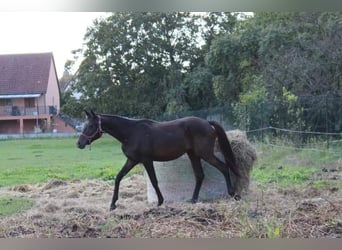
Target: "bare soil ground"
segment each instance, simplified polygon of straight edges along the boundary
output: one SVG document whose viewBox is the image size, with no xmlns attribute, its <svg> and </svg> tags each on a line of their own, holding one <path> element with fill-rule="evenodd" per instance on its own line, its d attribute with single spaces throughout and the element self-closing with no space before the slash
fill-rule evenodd
<svg viewBox="0 0 342 250">
<path fill-rule="evenodd" d="M 319 238 L 323 237 L 334 238 L 342 238 L 342 201 L 341 192 L 338 188 L 318 189 L 309 185 L 300 190 L 290 187 L 281 189 L 272 187 L 272 183 L 265 188 L 251 181 L 250 191 L 239 203 L 230 198 L 193 204 L 187 203 L 167 203 L 158 208 L 155 204 L 148 204 L 146 194 L 146 183 L 143 175 L 134 175 L 123 179 L 117 204 L 118 208 L 113 212 L 109 212 L 109 207 L 112 195 L 113 187 L 110 183 L 98 180 L 79 180 L 67 182 L 54 180 L 44 184 L 28 185 L 0 189 L 0 196 L 17 196 L 28 197 L 36 200 L 36 205 L 28 211 L 7 217 L 0 217 L 0 237 L 40 238 L 51 237 L 95 237 L 99 238 L 112 237 L 179 237 L 183 238 L 196 237 L 242 237 L 251 238 L 267 237 L 271 238 L 276 237 L 305 238 L 310 237 Z M 340 181 L 341 172 L 329 172 L 322 172 L 327 179 L 335 178 L 336 182 Z"/>
</svg>

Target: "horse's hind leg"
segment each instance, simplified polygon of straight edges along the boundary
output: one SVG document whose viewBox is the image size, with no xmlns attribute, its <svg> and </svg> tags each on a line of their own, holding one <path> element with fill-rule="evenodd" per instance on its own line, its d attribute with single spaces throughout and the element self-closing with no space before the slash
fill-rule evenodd
<svg viewBox="0 0 342 250">
<path fill-rule="evenodd" d="M 192 203 L 196 203 L 198 199 L 199 193 L 204 177 L 203 169 L 201 163 L 200 158 L 190 151 L 188 154 L 195 176 L 196 180 L 196 184 L 191 201 Z"/>
<path fill-rule="evenodd" d="M 231 180 L 228 167 L 227 168 L 226 164 L 219 159 L 213 154 L 212 156 L 208 157 L 204 157 L 203 159 L 213 166 L 215 167 L 224 175 L 227 187 L 228 193 L 230 196 L 234 196 L 235 195 L 235 191 L 231 183 Z"/>
<path fill-rule="evenodd" d="M 154 164 L 153 166 L 153 161 L 145 161 L 143 164 L 147 172 L 153 187 L 154 187 L 155 190 L 158 198 L 158 206 L 162 205 L 164 199 L 159 188 L 157 178 L 155 173 Z"/>
<path fill-rule="evenodd" d="M 122 179 L 137 163 L 129 159 L 127 159 L 125 164 L 118 174 L 115 179 L 115 184 L 114 191 L 111 204 L 110 206 L 110 210 L 114 210 L 116 208 L 116 204 L 115 204 L 118 199 L 119 187 L 120 183 Z"/>
</svg>

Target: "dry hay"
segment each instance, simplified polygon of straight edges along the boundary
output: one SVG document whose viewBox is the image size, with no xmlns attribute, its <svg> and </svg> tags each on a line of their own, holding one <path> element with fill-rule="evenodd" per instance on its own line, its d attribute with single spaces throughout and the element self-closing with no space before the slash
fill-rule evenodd
<svg viewBox="0 0 342 250">
<path fill-rule="evenodd" d="M 76 180 L 68 182 L 59 180 L 51 180 L 45 184 L 27 185 L 21 185 L 10 188 L 4 188 L 0 189 L 0 196 L 5 196 L 9 197 L 13 196 L 30 198 L 36 200 L 36 205 L 27 212 L 1 218 L 0 229 L 0 237 L 32 237 L 36 238 L 53 237 L 95 237 L 99 236 L 97 227 L 102 224 L 105 224 L 110 216 L 109 209 L 110 202 L 113 190 L 113 185 L 108 182 L 97 180 Z M 120 197 L 124 202 L 118 204 L 117 214 L 126 213 L 141 213 L 146 206 L 146 185 L 143 176 L 135 175 L 122 181 Z"/>
<path fill-rule="evenodd" d="M 257 153 L 255 148 L 250 142 L 247 138 L 246 132 L 239 130 L 232 130 L 227 132 L 226 133 L 228 138 L 234 154 L 236 161 L 237 166 L 241 174 L 241 177 L 236 177 L 232 171 L 230 171 L 234 187 L 236 188 L 236 193 L 240 194 L 244 192 L 244 194 L 248 192 L 250 180 L 250 176 L 252 169 L 254 165 L 257 160 Z M 215 154 L 222 160 L 224 160 L 222 153 L 220 151 L 218 143 L 216 141 L 215 150 Z"/>
<path fill-rule="evenodd" d="M 229 199 L 220 199 L 209 202 L 200 202 L 196 204 L 181 202 L 165 204 L 160 207 L 147 202 L 145 177 L 141 175 L 135 175 L 123 179 L 120 191 L 120 198 L 117 203 L 118 207 L 114 212 L 109 212 L 109 205 L 112 195 L 113 185 L 107 182 L 98 180 L 79 180 L 67 182 L 62 182 L 53 180 L 45 184 L 20 186 L 13 188 L 0 188 L 0 196 L 15 196 L 28 197 L 36 200 L 36 205 L 28 211 L 7 217 L 1 217 L 0 228 L 0 237 L 40 238 L 49 237 L 114 237 L 118 238 L 137 237 L 245 237 L 249 238 L 280 237 L 302 238 L 307 237 L 319 238 L 324 237 L 342 237 L 342 206 L 341 191 L 323 190 L 309 186 L 300 190 L 289 188 L 284 189 L 270 188 L 265 189 L 252 181 L 250 185 L 250 192 L 239 202 Z"/>
</svg>

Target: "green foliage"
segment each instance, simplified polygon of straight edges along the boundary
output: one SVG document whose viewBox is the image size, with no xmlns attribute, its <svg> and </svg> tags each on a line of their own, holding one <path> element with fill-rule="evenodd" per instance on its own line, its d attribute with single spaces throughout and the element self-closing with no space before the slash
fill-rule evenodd
<svg viewBox="0 0 342 250">
<path fill-rule="evenodd" d="M 323 99 L 314 103 L 302 102 L 307 97 L 341 95 L 342 43 L 342 29 L 340 23 L 342 16 L 341 12 L 259 12 L 247 18 L 237 18 L 239 14 L 225 13 L 192 13 L 182 12 L 158 13 L 116 12 L 104 19 L 96 20 L 86 33 L 84 49 L 77 52 L 84 58 L 74 78 L 69 91 L 63 94 L 62 111 L 74 117 L 82 117 L 82 109 L 93 109 L 98 112 L 113 113 L 137 117 L 157 118 L 165 114 L 170 115 L 182 112 L 219 106 L 223 107 L 233 105 L 236 126 L 245 129 L 271 126 L 307 130 L 317 125 L 320 131 L 341 130 L 342 126 L 341 116 L 342 106 L 339 101 L 326 105 L 328 101 Z M 328 117 L 333 121 L 325 124 L 321 116 L 310 117 L 308 110 L 320 110 L 321 113 L 329 111 Z M 74 62 L 66 63 L 66 70 Z M 74 97 L 75 92 L 79 98 Z"/>
<path fill-rule="evenodd" d="M 223 105 L 226 103 L 236 102 L 239 94 L 241 90 L 240 80 L 241 72 L 239 69 L 239 62 L 241 57 L 240 53 L 241 49 L 241 45 L 237 37 L 228 34 L 220 37 L 214 40 L 206 57 L 206 63 L 213 73 L 214 75 L 213 86 L 214 84 L 214 92 L 219 104 Z"/>
<path fill-rule="evenodd" d="M 190 65 L 192 60 L 196 59 L 198 47 L 193 36 L 196 31 L 194 20 L 188 13 L 115 13 L 104 20 L 96 22 L 94 26 L 89 29 L 85 37 L 87 48 L 83 51 L 84 59 L 79 69 L 77 82 L 74 86 L 75 90 L 81 94 L 80 102 L 89 107 L 91 106 L 103 112 L 136 115 L 148 114 L 149 117 L 164 112 L 168 102 L 177 102 L 180 96 L 166 96 L 165 90 L 174 90 L 176 95 L 182 82 L 182 71 L 187 70 L 186 65 Z"/>
<path fill-rule="evenodd" d="M 264 127 L 258 121 L 264 117 L 259 118 L 256 114 L 260 114 L 265 116 L 268 114 L 263 114 L 266 110 L 265 105 L 263 105 L 264 101 L 267 96 L 267 91 L 264 85 L 261 77 L 253 75 L 250 80 L 252 83 L 249 89 L 239 95 L 239 102 L 232 105 L 235 123 L 235 126 L 242 128 L 246 130 L 251 130 L 249 129 Z M 259 112 L 262 108 L 264 112 Z"/>
<path fill-rule="evenodd" d="M 80 118 L 84 116 L 84 112 L 83 114 L 84 109 L 82 105 L 78 100 L 73 94 L 71 90 L 66 90 L 68 91 L 62 92 L 61 97 L 61 112 L 75 118 Z"/>
<path fill-rule="evenodd" d="M 247 91 L 243 93 L 241 93 L 239 97 L 240 101 L 239 103 L 243 105 L 254 105 L 264 100 L 265 97 L 267 93 L 266 88 L 261 84 L 256 83 L 250 86 L 252 87 Z M 255 78 L 259 78 L 260 77 L 254 76 Z M 257 79 L 255 82 L 258 81 Z"/>
<path fill-rule="evenodd" d="M 283 100 L 281 102 L 285 103 L 284 113 L 286 117 L 281 119 L 287 122 L 285 124 L 281 124 L 280 126 L 293 129 L 301 130 L 305 127 L 305 123 L 302 119 L 301 120 L 304 109 L 303 107 L 297 105 L 298 103 L 298 97 L 284 87 L 282 89 L 283 94 L 282 97 Z"/>
<path fill-rule="evenodd" d="M 197 67 L 191 72 L 186 76 L 185 83 L 187 93 L 186 98 L 187 102 L 191 108 L 197 110 L 208 107 L 215 106 L 216 104 L 216 99 L 214 93 L 212 82 L 212 75 L 211 71 L 207 68 L 202 66 Z"/>
<path fill-rule="evenodd" d="M 272 239 L 273 238 L 280 238 L 281 234 L 281 230 L 279 225 L 275 226 L 266 225 L 267 231 L 267 237 Z"/>
<path fill-rule="evenodd" d="M 104 112 L 121 114 L 133 116 L 155 117 L 166 112 L 171 113 L 202 107 L 216 102 L 211 99 L 211 73 L 204 65 L 203 60 L 205 51 L 201 47 L 204 41 L 210 41 L 218 34 L 232 28 L 237 17 L 228 13 L 213 13 L 206 15 L 191 14 L 186 12 L 156 13 L 123 13 L 117 12 L 105 19 L 96 21 L 93 26 L 89 28 L 85 36 L 86 47 L 82 52 L 84 59 L 79 67 L 77 75 L 71 89 L 81 95 L 76 105 Z M 70 114 L 74 100 L 69 97 L 64 104 L 69 108 L 63 106 L 63 110 Z M 204 78 L 202 83 L 199 69 L 204 69 Z M 203 98 L 207 101 L 203 104 L 200 102 Z"/>
<path fill-rule="evenodd" d="M 274 13 L 270 15 L 267 13 L 260 13 L 255 16 L 255 20 L 263 25 L 263 29 L 261 30 L 258 53 L 262 64 L 262 71 L 266 81 L 268 92 L 275 96 L 280 96 L 283 86 L 297 96 L 302 95 L 316 95 L 338 90 L 339 78 L 337 73 L 341 67 L 341 52 L 339 48 L 341 44 L 342 30 L 338 20 L 341 20 L 341 13 L 311 12 L 301 12 L 299 13 Z"/>
</svg>

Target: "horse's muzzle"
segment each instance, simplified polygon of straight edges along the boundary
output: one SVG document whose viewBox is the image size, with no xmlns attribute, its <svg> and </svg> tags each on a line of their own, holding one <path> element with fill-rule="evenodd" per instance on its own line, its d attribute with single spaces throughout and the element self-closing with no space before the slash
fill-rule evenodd
<svg viewBox="0 0 342 250">
<path fill-rule="evenodd" d="M 76 146 L 80 149 L 84 149 L 86 145 L 81 143 L 81 142 L 78 141 L 76 144 Z"/>
</svg>

